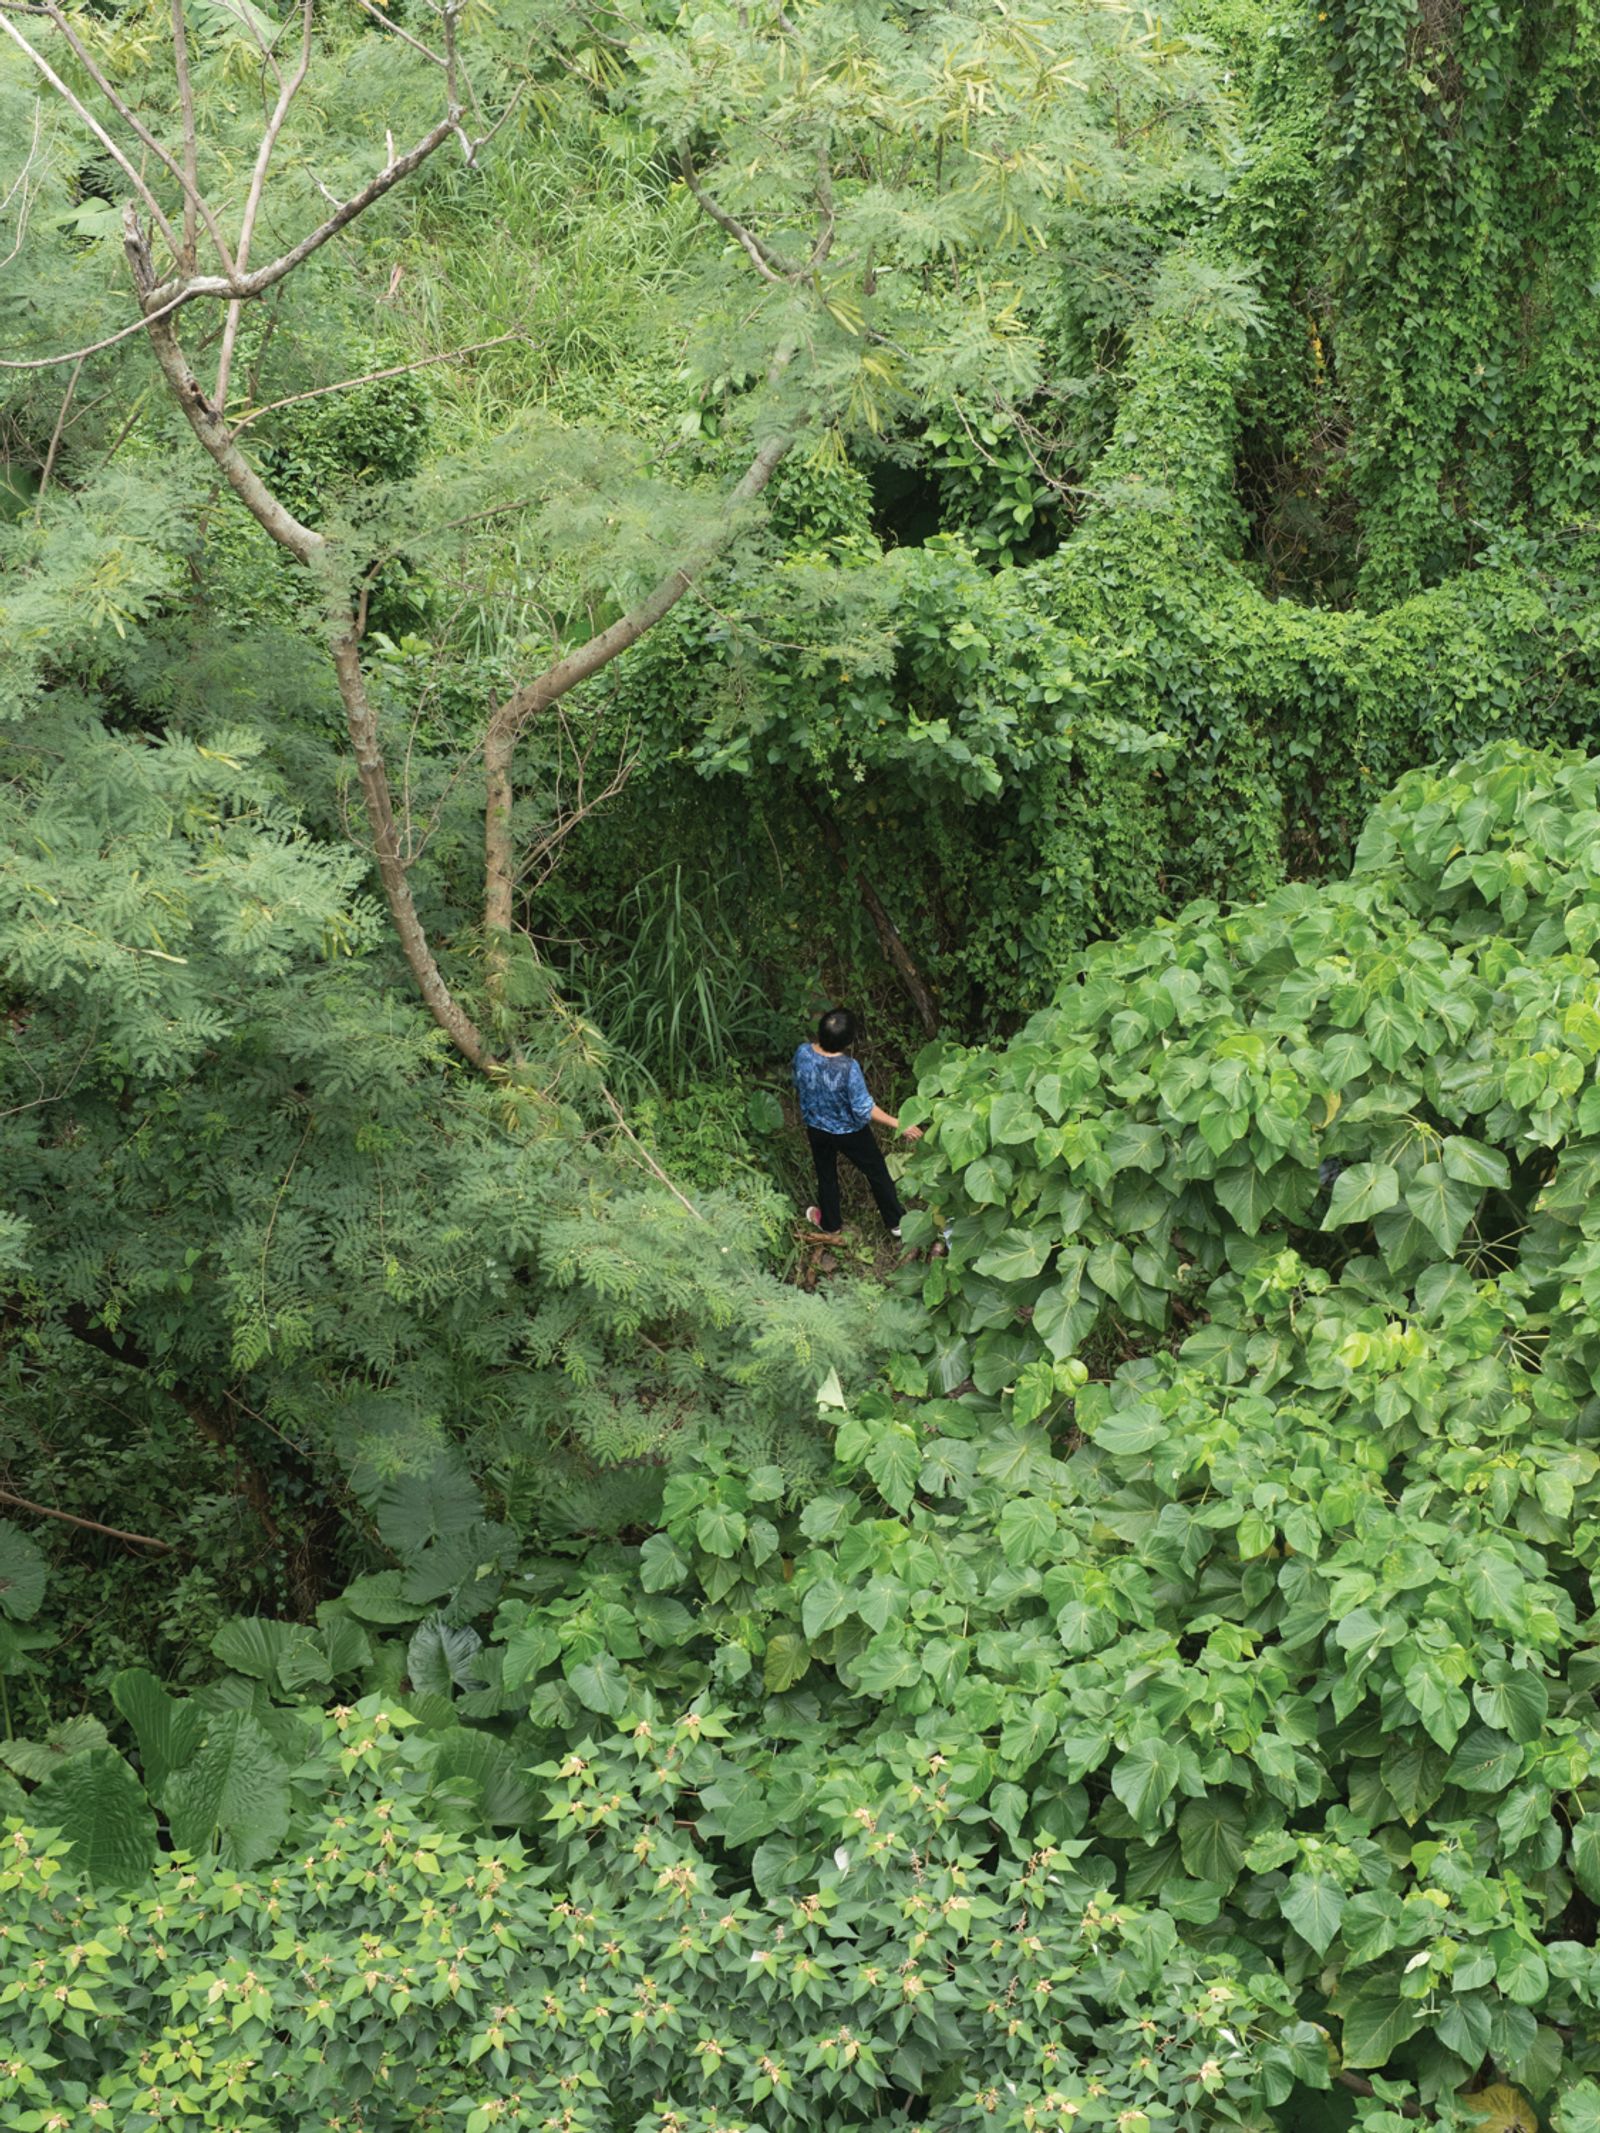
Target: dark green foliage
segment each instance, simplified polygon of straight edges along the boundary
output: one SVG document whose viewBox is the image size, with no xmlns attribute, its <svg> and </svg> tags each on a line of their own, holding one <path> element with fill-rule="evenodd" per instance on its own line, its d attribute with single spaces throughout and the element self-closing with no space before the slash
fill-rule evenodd
<svg viewBox="0 0 1600 2133">
<path fill-rule="evenodd" d="M 1159 24 L 1109 7 L 782 10 L 588 17 L 532 5 L 468 24 L 485 95 L 525 94 L 476 172 L 437 161 L 244 322 L 229 411 L 256 466 L 335 543 L 392 772 L 404 870 L 445 981 L 493 1035 L 491 1070 L 469 1073 L 421 1011 L 376 887 L 315 585 L 197 467 L 136 337 L 52 386 L 21 373 L 0 434 L 0 1722 L 0 1974 L 7 2125 L 195 2123 L 698 2133 L 740 2124 L 1237 2132 L 1600 2125 L 1596 1663 L 1600 834 L 1594 738 L 1593 10 L 1189 0 Z M 783 1061 L 822 998 L 860 1003 L 874 1091 L 898 1105 L 920 1040 L 906 957 L 932 982 L 945 1039 L 922 1055 L 910 1274 L 879 1289 L 791 1237 L 809 1186 Z M 22 193 L 7 347 L 60 348 L 122 322 L 117 179 L 52 132 Z M 427 103 L 415 47 L 319 17 L 317 75 L 272 213 L 301 228 Z M 667 622 L 525 732 L 514 766 L 511 941 L 484 921 L 483 735 L 494 704 L 730 526 Z M 247 17 L 192 6 L 206 160 L 233 204 L 260 96 Z M 174 91 L 139 12 L 94 20 L 108 66 L 163 126 Z M 725 524 L 728 485 L 776 429 L 794 439 L 760 505 Z M 30 90 L 5 58 L 0 117 L 30 131 Z M 745 236 L 694 207 L 684 156 Z"/>
</svg>

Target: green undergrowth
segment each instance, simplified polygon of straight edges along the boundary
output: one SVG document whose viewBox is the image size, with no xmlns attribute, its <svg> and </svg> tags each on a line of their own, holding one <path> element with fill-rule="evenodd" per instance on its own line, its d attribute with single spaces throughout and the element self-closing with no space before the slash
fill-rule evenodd
<svg viewBox="0 0 1600 2133">
<path fill-rule="evenodd" d="M 609 1545 L 506 1554 L 442 1477 L 389 1490 L 376 1514 L 400 1564 L 362 1576 L 306 1626 L 242 1618 L 214 1638 L 220 1678 L 185 1697 L 125 1670 L 99 1714 L 6 1750 L 24 1814 L 75 1849 L 13 1868 L 25 1918 L 11 1992 L 33 2039 L 14 2092 L 42 2111 L 157 2054 L 173 2094 L 235 2097 L 239 2125 L 277 2126 L 270 2084 L 286 2075 L 362 2095 L 363 2124 L 544 2124 L 559 2094 L 572 2122 L 879 2122 L 1287 2127 L 1408 2122 L 1589 2125 L 1600 2069 L 1597 1628 L 1590 1579 L 1600 1525 L 1600 1249 L 1591 1238 L 1600 1113 L 1600 767 L 1504 745 L 1448 771 L 1411 774 L 1373 815 L 1349 880 L 1225 912 L 1207 904 L 1092 954 L 1006 1049 L 925 1059 L 912 1233 L 949 1225 L 950 1254 L 915 1271 L 924 1311 L 875 1389 L 819 1388 L 828 1459 L 805 1484 L 731 1440 L 701 1442 L 667 1477 L 649 1530 Z M 44 1571 L 13 1528 L 1 1601 L 24 1627 L 44 1606 Z M 154 1954 L 149 1870 L 172 1848 L 173 1925 Z M 191 1982 L 157 2005 L 148 1982 L 158 1960 Z"/>
</svg>

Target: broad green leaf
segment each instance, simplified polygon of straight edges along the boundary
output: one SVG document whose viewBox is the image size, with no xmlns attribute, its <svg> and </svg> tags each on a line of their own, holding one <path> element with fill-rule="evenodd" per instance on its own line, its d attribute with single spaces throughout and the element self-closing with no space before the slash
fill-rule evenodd
<svg viewBox="0 0 1600 2133">
<path fill-rule="evenodd" d="M 114 1889 L 131 1889 L 148 1875 L 156 1857 L 157 1821 L 143 1786 L 125 1759 L 108 1746 L 93 1747 L 59 1765 L 40 1785 L 29 1803 L 28 1818 L 36 1827 L 57 1829 L 72 1848 L 72 1863 L 96 1885 Z"/>
<path fill-rule="evenodd" d="M 1508 1188 L 1510 1183 L 1510 1167 L 1506 1158 L 1500 1151 L 1468 1138 L 1452 1135 L 1443 1140 L 1442 1163 L 1448 1177 L 1479 1188 Z"/>
<path fill-rule="evenodd" d="M 411 1638 L 407 1653 L 407 1673 L 414 1687 L 420 1691 L 448 1697 L 455 1686 L 470 1691 L 483 1685 L 472 1663 L 482 1643 L 479 1635 L 469 1627 L 451 1625 L 440 1615 L 422 1624 Z"/>
<path fill-rule="evenodd" d="M 781 1631 L 769 1638 L 763 1658 L 763 1681 L 769 1693 L 780 1694 L 792 1687 L 805 1676 L 811 1664 L 811 1653 L 804 1638 L 791 1632 Z"/>
<path fill-rule="evenodd" d="M 1556 2133 L 1600 2133 L 1600 2087 L 1593 2079 L 1586 2079 L 1563 2089 L 1555 2105 L 1552 2122 Z"/>
<path fill-rule="evenodd" d="M 1506 1662 L 1492 1662 L 1484 1678 L 1473 1686 L 1474 1706 L 1487 1724 L 1521 1743 L 1536 1741 L 1542 1732 L 1549 1712 L 1549 1688 L 1543 1677 L 1530 1666 L 1516 1666 Z"/>
<path fill-rule="evenodd" d="M 968 1196 L 978 1205 L 1000 1204 L 1005 1201 L 1012 1188 L 1014 1173 L 1011 1160 L 1002 1154 L 982 1156 L 968 1166 L 962 1176 Z"/>
<path fill-rule="evenodd" d="M 1376 1983 L 1359 1992 L 1345 2011 L 1341 2034 L 1341 2049 L 1344 2066 L 1353 2069 L 1383 2069 L 1401 2044 L 1407 2041 L 1423 2025 L 1423 2007 L 1418 2001 L 1402 1999 L 1392 1986 Z"/>
<path fill-rule="evenodd" d="M 906 1512 L 914 1498 L 921 1461 L 921 1450 L 915 1433 L 909 1425 L 891 1424 L 880 1430 L 867 1455 L 866 1468 L 887 1503 L 900 1512 Z"/>
<path fill-rule="evenodd" d="M 640 1551 L 640 1581 L 645 1591 L 652 1593 L 673 1590 L 682 1585 L 690 1574 L 690 1565 L 667 1534 L 658 1532 L 647 1537 Z"/>
<path fill-rule="evenodd" d="M 1593 1901 L 1600 1902 L 1600 1819 L 1586 1817 L 1573 1827 L 1570 1843 L 1570 1856 L 1573 1875 L 1579 1886 Z"/>
<path fill-rule="evenodd" d="M 1044 1125 L 1044 1121 L 1026 1095 L 1014 1090 L 1002 1090 L 995 1098 L 990 1108 L 988 1120 L 989 1137 L 992 1146 L 1017 1145 L 1031 1142 Z"/>
<path fill-rule="evenodd" d="M 435 1785 L 464 1779 L 473 1787 L 485 1822 L 494 1827 L 525 1827 L 535 1819 L 540 1798 L 520 1767 L 523 1759 L 510 1744 L 482 1730 L 456 1726 L 443 1734 L 432 1757 L 432 1774 Z"/>
<path fill-rule="evenodd" d="M 915 1685 L 922 1678 L 923 1668 L 918 1655 L 898 1639 L 887 1636 L 876 1637 L 865 1652 L 853 1663 L 858 1687 L 862 1694 L 874 1697 L 886 1697 Z"/>
<path fill-rule="evenodd" d="M 1089 1433 L 1097 1445 L 1116 1456 L 1136 1456 L 1148 1452 L 1166 1440 L 1169 1427 L 1158 1410 L 1147 1404 L 1141 1404 L 1114 1411 L 1094 1423 Z"/>
<path fill-rule="evenodd" d="M 704 1506 L 697 1514 L 695 1532 L 698 1543 L 709 1554 L 722 1559 L 733 1558 L 746 1538 L 747 1522 L 744 1513 L 718 1504 Z"/>
<path fill-rule="evenodd" d="M 542 1611 L 529 1609 L 523 1620 L 505 1634 L 501 1677 L 505 1690 L 513 1692 L 524 1687 L 558 1659 L 561 1651 L 560 1638 L 555 1624 Z M 502 1619 L 508 1610 L 502 1608 Z"/>
<path fill-rule="evenodd" d="M 47 1581 L 47 1568 L 44 1556 L 30 1537 L 12 1523 L 0 1519 L 0 1613 L 13 1620 L 28 1621 L 36 1616 L 43 1599 Z"/>
<path fill-rule="evenodd" d="M 1354 1164 L 1340 1172 L 1333 1185 L 1328 1210 L 1321 1225 L 1324 1230 L 1331 1230 L 1350 1223 L 1366 1221 L 1396 1204 L 1400 1196 L 1400 1183 L 1397 1171 L 1389 1163 L 1368 1161 Z"/>
<path fill-rule="evenodd" d="M 334 1679 L 361 1672 L 371 1665 L 373 1654 L 371 1642 L 362 1626 L 346 1612 L 339 1601 L 323 1602 L 317 1609 L 318 1641 L 327 1666 L 327 1678 Z"/>
<path fill-rule="evenodd" d="M 160 1801 L 171 1773 L 186 1766 L 204 1733 L 205 1716 L 194 1702 L 172 1698 L 153 1674 L 143 1669 L 126 1669 L 114 1676 L 110 1686 L 112 1701 L 133 1730 L 150 1796 Z"/>
<path fill-rule="evenodd" d="M 1452 1178 L 1442 1163 L 1424 1163 L 1405 1186 L 1405 1205 L 1427 1229 L 1447 1255 L 1453 1255 L 1477 1210 L 1481 1189 Z"/>
<path fill-rule="evenodd" d="M 306 1628 L 268 1618 L 235 1616 L 223 1623 L 212 1640 L 212 1654 L 232 1670 L 291 1694 L 314 1682 L 326 1685 L 331 1678 L 327 1656 Z"/>
<path fill-rule="evenodd" d="M 1442 2007 L 1433 2024 L 1433 2033 L 1447 2048 L 1471 2065 L 1479 2064 L 1489 2050 L 1491 2030 L 1491 2003 L 1483 1993 L 1453 1990 L 1447 2003 Z"/>
<path fill-rule="evenodd" d="M 1248 1848 L 1244 1808 L 1236 1796 L 1224 1790 L 1185 1803 L 1178 1816 L 1179 1843 L 1186 1870 L 1197 1879 L 1230 1887 L 1238 1876 Z"/>
<path fill-rule="evenodd" d="M 1480 1724 L 1469 1728 L 1459 1741 L 1449 1768 L 1449 1779 L 1470 1792 L 1502 1793 L 1521 1770 L 1524 1753 L 1522 1747 L 1487 1726 Z"/>
<path fill-rule="evenodd" d="M 31 1782 L 40 1783 L 70 1758 L 93 1748 L 110 1745 L 106 1729 L 99 1719 L 90 1714 L 80 1714 L 52 1726 L 43 1740 L 13 1739 L 0 1744 L 0 1762 Z"/>
<path fill-rule="evenodd" d="M 271 1854 L 288 1830 L 290 1769 L 253 1716 L 240 1708 L 211 1716 L 200 1750 L 168 1779 L 161 1799 L 176 1849 L 197 1854 L 208 1850 L 219 1837 L 232 1863 L 246 1868 Z"/>
<path fill-rule="evenodd" d="M 1182 1766 L 1178 1748 L 1166 1739 L 1155 1737 L 1137 1741 L 1120 1756 L 1111 1773 L 1112 1790 L 1138 1826 L 1147 1833 L 1160 1826 L 1160 1811 L 1176 1787 Z"/>
<path fill-rule="evenodd" d="M 1371 1053 L 1362 1038 L 1354 1031 L 1334 1031 L 1323 1040 L 1319 1055 L 1321 1076 L 1333 1090 L 1342 1090 L 1370 1069 L 1372 1062 Z"/>
<path fill-rule="evenodd" d="M 1521 1626 L 1526 1606 L 1526 1579 L 1520 1567 L 1497 1547 L 1489 1543 L 1466 1556 L 1462 1572 L 1468 1604 L 1477 1615 L 1503 1629 L 1515 1629 Z"/>
<path fill-rule="evenodd" d="M 569 1662 L 565 1669 L 566 1677 L 575 1695 L 588 1710 L 620 1719 L 627 1708 L 629 1697 L 628 1681 L 616 1659 L 608 1652 L 599 1652 L 591 1658 Z"/>
<path fill-rule="evenodd" d="M 483 1522 L 483 1504 L 476 1486 L 455 1459 L 441 1459 L 425 1473 L 398 1476 L 387 1484 L 376 1502 L 375 1515 L 380 1533 L 388 1547 L 407 1560 L 420 1554 L 430 1542 L 460 1535 Z"/>
<path fill-rule="evenodd" d="M 1490 1946 L 1495 1958 L 1495 1981 L 1501 1992 L 1518 2005 L 1533 2007 L 1539 2005 L 1548 1990 L 1549 1978 L 1548 1967 L 1540 1951 L 1522 1938 L 1514 1928 L 1503 1928 L 1490 1935 Z"/>
<path fill-rule="evenodd" d="M 1291 1877 L 1281 1900 L 1284 1918 L 1311 1946 L 1319 1956 L 1325 1954 L 1338 1931 L 1345 1907 L 1345 1896 L 1336 1883 L 1325 1875 L 1300 1872 Z"/>
<path fill-rule="evenodd" d="M 1213 1188 L 1219 1200 L 1247 1235 L 1254 1236 L 1276 1208 L 1277 1202 L 1275 1171 L 1248 1164 L 1234 1167 L 1218 1173 L 1213 1183 Z"/>
<path fill-rule="evenodd" d="M 1050 1252 L 1052 1240 L 1047 1230 L 1042 1227 L 1033 1231 L 1009 1230 L 974 1262 L 974 1271 L 1001 1282 L 1018 1282 L 1030 1279 L 1040 1273 Z"/>
<path fill-rule="evenodd" d="M 785 1118 L 781 1100 L 772 1090 L 757 1088 L 751 1092 L 747 1105 L 747 1115 L 752 1131 L 764 1136 L 775 1134 L 783 1130 Z"/>
<path fill-rule="evenodd" d="M 802 1602 L 802 1627 L 807 1640 L 814 1640 L 849 1617 L 854 1607 L 854 1595 L 829 1578 L 823 1576 L 809 1587 Z"/>
<path fill-rule="evenodd" d="M 1095 1283 L 1083 1279 L 1088 1253 L 1081 1245 L 1062 1252 L 1055 1269 L 1057 1280 L 1040 1294 L 1033 1309 L 1032 1331 L 1046 1346 L 1053 1360 L 1062 1361 L 1072 1356 L 1099 1316 L 1101 1297 Z"/>
<path fill-rule="evenodd" d="M 1050 1548 L 1058 1533 L 1056 1514 L 1048 1503 L 1035 1496 L 1019 1495 L 1009 1499 L 1002 1512 L 996 1529 L 1001 1548 L 1009 1563 L 1024 1564 L 1040 1559 Z"/>
<path fill-rule="evenodd" d="M 356 1616 L 367 1623 L 384 1626 L 414 1622 L 422 1611 L 420 1607 L 406 1600 L 402 1593 L 403 1574 L 397 1569 L 364 1575 L 345 1588 L 340 1597 Z"/>
</svg>

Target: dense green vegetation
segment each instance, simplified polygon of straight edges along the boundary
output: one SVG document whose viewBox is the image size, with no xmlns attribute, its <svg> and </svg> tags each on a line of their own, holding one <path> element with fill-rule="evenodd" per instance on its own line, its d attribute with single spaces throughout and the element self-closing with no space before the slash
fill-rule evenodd
<svg viewBox="0 0 1600 2133">
<path fill-rule="evenodd" d="M 1589 0 L 1186 0 L 1161 14 L 1099 0 L 937 4 L 259 8 L 249 0 L 0 9 L 0 2112 L 6 2127 L 731 2133 L 737 2127 L 1600 2130 L 1600 770 L 1594 752 L 1599 22 Z M 873 1088 L 927 1133 L 903 1166 L 904 1252 L 815 1248 L 785 1060 L 821 1003 L 859 1006 Z"/>
</svg>

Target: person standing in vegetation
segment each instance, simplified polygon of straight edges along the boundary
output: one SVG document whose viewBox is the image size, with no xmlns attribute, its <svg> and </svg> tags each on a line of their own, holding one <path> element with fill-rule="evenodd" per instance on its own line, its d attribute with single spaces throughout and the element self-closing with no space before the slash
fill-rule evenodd
<svg viewBox="0 0 1600 2133">
<path fill-rule="evenodd" d="M 801 1116 L 813 1152 L 820 1202 L 806 1208 L 807 1219 L 822 1233 L 835 1236 L 842 1225 L 837 1160 L 842 1153 L 865 1177 L 890 1235 L 899 1238 L 903 1209 L 872 1127 L 877 1123 L 900 1132 L 899 1120 L 875 1103 L 859 1063 L 849 1052 L 857 1036 L 857 1020 L 848 1009 L 832 1008 L 821 1017 L 816 1040 L 801 1043 L 794 1056 L 793 1069 Z M 903 1129 L 908 1141 L 921 1139 L 920 1127 Z"/>
</svg>

